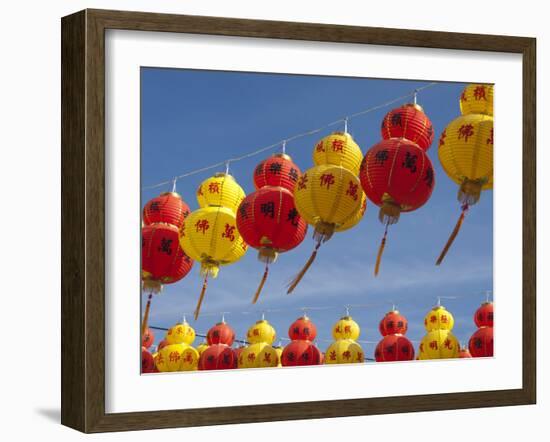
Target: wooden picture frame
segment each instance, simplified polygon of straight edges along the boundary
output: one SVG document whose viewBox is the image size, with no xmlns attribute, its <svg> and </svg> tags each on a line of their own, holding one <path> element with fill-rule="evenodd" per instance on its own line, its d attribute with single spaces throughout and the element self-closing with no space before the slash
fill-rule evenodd
<svg viewBox="0 0 550 442">
<path fill-rule="evenodd" d="M 530 404 L 536 401 L 536 110 L 536 40 L 532 38 L 302 23 L 99 10 L 86 10 L 62 18 L 62 401 L 61 420 L 63 424 L 84 432 L 99 432 L 317 418 Z M 105 97 L 105 29 L 116 29 L 316 41 L 500 52 L 521 54 L 523 61 L 523 335 L 523 385 L 520 389 L 278 404 L 107 414 L 105 408 Z"/>
</svg>

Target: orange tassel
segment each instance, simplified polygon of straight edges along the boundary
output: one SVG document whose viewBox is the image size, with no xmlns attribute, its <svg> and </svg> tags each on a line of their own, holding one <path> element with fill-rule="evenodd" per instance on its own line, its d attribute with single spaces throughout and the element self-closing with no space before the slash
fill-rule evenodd
<svg viewBox="0 0 550 442">
<path fill-rule="evenodd" d="M 197 305 L 194 314 L 194 319 L 197 320 L 200 312 L 201 307 L 204 297 L 207 287 L 208 279 L 208 275 L 206 275 L 204 279 L 203 285 L 202 288 Z"/>
<path fill-rule="evenodd" d="M 294 290 L 305 274 L 309 268 L 313 263 L 316 257 L 317 253 L 318 250 L 321 245 L 321 240 L 319 240 L 313 252 L 303 268 L 302 269 L 297 275 L 291 283 L 287 291 L 287 294 L 289 294 Z"/>
<path fill-rule="evenodd" d="M 256 303 L 263 288 L 267 278 L 269 269 L 267 262 L 266 265 L 264 273 L 260 283 L 258 287 L 252 302 L 254 304 Z"/>
<path fill-rule="evenodd" d="M 387 222 L 385 230 L 384 235 L 381 241 L 378 252 L 375 266 L 374 275 L 377 276 L 379 272 L 380 269 L 381 259 L 385 248 L 389 222 Z"/>
<path fill-rule="evenodd" d="M 439 257 L 436 262 L 436 265 L 440 265 L 454 241 L 460 230 L 469 207 L 467 204 L 462 207 L 462 212 L 449 238 Z"/>
<path fill-rule="evenodd" d="M 142 340 L 148 325 L 148 319 L 150 311 L 151 302 L 152 298 L 152 293 L 150 293 L 148 297 L 148 301 L 147 302 L 141 327 L 141 332 Z"/>
</svg>

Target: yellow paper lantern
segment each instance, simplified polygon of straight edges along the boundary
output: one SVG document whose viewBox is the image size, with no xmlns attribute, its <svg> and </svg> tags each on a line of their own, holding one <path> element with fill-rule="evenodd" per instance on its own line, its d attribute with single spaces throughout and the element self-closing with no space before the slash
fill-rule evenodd
<svg viewBox="0 0 550 442">
<path fill-rule="evenodd" d="M 206 341 L 201 342 L 196 348 L 197 352 L 199 353 L 199 357 L 208 347 L 208 345 Z"/>
<path fill-rule="evenodd" d="M 157 369 L 161 372 L 192 371 L 198 369 L 199 354 L 194 348 L 186 344 L 181 343 L 179 344 L 173 344 L 163 347 L 158 353 L 155 362 Z"/>
<path fill-rule="evenodd" d="M 472 114 L 483 114 L 493 116 L 493 85 L 485 84 L 469 84 L 463 91 L 459 102 L 460 106 L 460 110 L 463 115 Z"/>
<path fill-rule="evenodd" d="M 284 348 L 281 346 L 276 346 L 272 348 L 276 349 L 275 350 L 278 358 L 278 362 L 277 367 L 281 367 L 282 365 L 282 355 Z"/>
<path fill-rule="evenodd" d="M 457 338 L 448 330 L 441 330 L 437 329 L 429 332 L 425 335 L 420 344 L 419 351 L 419 359 L 425 360 L 430 359 L 445 359 L 458 357 L 460 348 Z"/>
<path fill-rule="evenodd" d="M 333 342 L 326 350 L 324 364 L 335 364 L 358 363 L 364 362 L 364 354 L 360 345 L 355 341 L 351 339 L 340 339 Z"/>
<path fill-rule="evenodd" d="M 267 320 L 263 319 L 258 321 L 248 329 L 247 334 L 247 339 L 249 343 L 266 343 L 271 345 L 276 339 L 276 332 L 273 326 L 267 321 Z"/>
<path fill-rule="evenodd" d="M 223 173 L 219 173 L 207 179 L 200 184 L 196 193 L 199 206 L 202 208 L 209 206 L 222 206 L 235 212 L 245 196 L 244 190 L 239 185 L 231 175 Z"/>
<path fill-rule="evenodd" d="M 353 320 L 351 316 L 347 315 L 336 322 L 332 329 L 332 335 L 335 340 L 347 339 L 356 340 L 359 338 L 360 332 L 360 328 L 358 324 Z"/>
<path fill-rule="evenodd" d="M 313 154 L 313 161 L 315 165 L 332 165 L 341 166 L 347 169 L 357 176 L 359 172 L 359 168 L 363 157 L 361 150 L 349 133 L 339 132 L 335 132 L 320 140 L 315 146 Z"/>
<path fill-rule="evenodd" d="M 365 193 L 361 189 L 361 203 L 360 208 L 353 217 L 349 218 L 346 222 L 335 228 L 335 232 L 342 232 L 350 229 L 358 224 L 362 220 L 367 208 L 367 197 Z"/>
<path fill-rule="evenodd" d="M 168 344 L 180 344 L 182 343 L 190 345 L 192 344 L 195 338 L 195 330 L 185 321 L 182 323 L 178 323 L 169 329 L 166 334 L 165 338 Z"/>
<path fill-rule="evenodd" d="M 238 360 L 238 368 L 254 368 L 277 367 L 279 363 L 279 357 L 276 350 L 270 345 L 264 342 L 260 342 L 249 345 L 240 352 Z"/>
<path fill-rule="evenodd" d="M 424 321 L 425 329 L 429 332 L 436 329 L 445 330 L 452 330 L 454 324 L 454 320 L 453 315 L 442 306 L 439 305 L 432 308 L 425 317 Z"/>
</svg>

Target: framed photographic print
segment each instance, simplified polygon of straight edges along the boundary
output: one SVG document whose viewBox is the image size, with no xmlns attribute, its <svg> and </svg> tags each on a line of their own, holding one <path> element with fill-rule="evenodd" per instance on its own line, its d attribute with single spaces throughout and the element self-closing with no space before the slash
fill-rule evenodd
<svg viewBox="0 0 550 442">
<path fill-rule="evenodd" d="M 536 261 L 535 176 L 535 39 L 530 38 L 97 10 L 87 10 L 62 18 L 62 424 L 87 432 L 97 432 L 530 404 L 536 399 L 535 302 Z"/>
</svg>

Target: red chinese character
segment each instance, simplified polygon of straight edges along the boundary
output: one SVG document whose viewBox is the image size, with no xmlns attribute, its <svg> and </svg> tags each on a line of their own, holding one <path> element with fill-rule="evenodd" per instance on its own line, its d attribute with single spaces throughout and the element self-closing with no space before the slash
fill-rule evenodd
<svg viewBox="0 0 550 442">
<path fill-rule="evenodd" d="M 319 152 L 325 152 L 325 149 L 322 141 L 321 141 L 317 144 L 316 149 L 316 151 Z"/>
<path fill-rule="evenodd" d="M 252 362 L 255 360 L 256 356 L 254 353 L 249 353 L 248 356 L 248 360 Z"/>
<path fill-rule="evenodd" d="M 441 134 L 439 142 L 439 146 L 441 146 L 445 145 L 446 132 L 446 128 Z"/>
<path fill-rule="evenodd" d="M 433 323 L 435 323 L 437 321 L 437 317 L 434 315 L 433 314 L 430 318 L 430 322 Z"/>
<path fill-rule="evenodd" d="M 350 325 L 346 325 L 344 328 L 344 333 L 351 333 L 351 327 Z"/>
<path fill-rule="evenodd" d="M 339 325 L 335 328 L 335 332 L 337 333 L 341 333 L 342 331 L 341 327 Z"/>
<path fill-rule="evenodd" d="M 210 229 L 209 228 L 209 224 L 208 220 L 204 219 L 202 220 L 198 220 L 195 225 L 196 229 L 196 232 L 202 232 L 204 236 L 206 230 Z"/>
<path fill-rule="evenodd" d="M 253 335 L 255 336 L 259 336 L 259 330 L 257 329 L 253 329 Z"/>
<path fill-rule="evenodd" d="M 158 354 L 156 358 L 156 363 L 157 365 L 161 365 L 164 364 L 164 359 L 161 353 L 158 353 Z"/>
<path fill-rule="evenodd" d="M 473 129 L 473 125 L 469 124 L 467 125 L 463 125 L 459 128 L 458 133 L 458 139 L 464 138 L 465 142 L 467 142 L 469 137 L 473 136 L 474 132 Z"/>
<path fill-rule="evenodd" d="M 209 191 L 209 193 L 220 193 L 219 190 L 220 184 L 217 182 L 211 182 L 208 189 Z"/>
<path fill-rule="evenodd" d="M 477 86 L 474 90 L 474 98 L 478 101 L 482 99 L 486 101 L 487 100 L 486 95 L 486 91 L 485 86 Z"/>
<path fill-rule="evenodd" d="M 335 351 L 331 351 L 329 355 L 329 360 L 335 361 L 336 359 L 336 353 Z"/>
<path fill-rule="evenodd" d="M 197 195 L 202 196 L 203 196 L 202 186 L 203 185 L 199 186 L 197 193 Z"/>
<path fill-rule="evenodd" d="M 222 237 L 228 238 L 229 240 L 233 242 L 235 239 L 234 230 L 235 232 L 236 226 L 231 226 L 228 224 L 225 225 L 225 230 L 222 234 Z"/>
<path fill-rule="evenodd" d="M 171 352 L 169 355 L 169 361 L 172 362 L 176 362 L 180 361 L 181 357 L 179 353 L 177 352 Z"/>
<path fill-rule="evenodd" d="M 358 197 L 358 184 L 354 184 L 353 181 L 350 180 L 349 182 L 349 186 L 346 192 L 346 195 L 349 195 L 354 199 L 352 200 L 357 201 Z"/>
<path fill-rule="evenodd" d="M 321 186 L 326 185 L 327 189 L 329 189 L 331 185 L 333 185 L 335 182 L 334 175 L 332 174 L 323 174 L 320 178 L 320 184 Z"/>
<path fill-rule="evenodd" d="M 465 91 L 463 91 L 461 95 L 461 101 L 467 101 L 467 98 L 465 94 Z"/>
<path fill-rule="evenodd" d="M 494 144 L 493 135 L 493 130 L 492 128 L 490 132 L 490 136 L 487 140 L 486 144 L 490 144 L 492 145 Z"/>
<path fill-rule="evenodd" d="M 344 142 L 344 140 L 336 139 L 332 141 L 332 148 L 333 152 L 343 152 Z"/>
<path fill-rule="evenodd" d="M 190 364 L 193 362 L 193 357 L 191 353 L 187 353 L 184 358 L 183 361 Z"/>
<path fill-rule="evenodd" d="M 307 187 L 307 185 L 306 185 L 308 181 L 307 173 L 304 173 L 300 178 L 298 182 L 298 189 L 301 190 L 306 189 Z"/>
<path fill-rule="evenodd" d="M 175 330 L 177 330 L 177 334 L 183 334 L 183 329 L 180 327 L 179 327 Z"/>
<path fill-rule="evenodd" d="M 271 363 L 271 354 L 269 353 L 264 353 L 264 362 Z"/>
<path fill-rule="evenodd" d="M 348 350 L 347 350 L 343 352 L 342 355 L 345 360 L 349 360 L 351 357 L 351 352 Z"/>
<path fill-rule="evenodd" d="M 435 349 L 436 350 L 438 349 L 438 345 L 437 341 L 431 341 L 429 345 L 431 349 Z"/>
<path fill-rule="evenodd" d="M 446 324 L 448 321 L 448 319 L 446 315 L 441 315 L 440 320 L 441 323 Z"/>
<path fill-rule="evenodd" d="M 363 362 L 363 354 L 362 352 L 358 352 L 357 355 L 357 361 L 361 362 L 362 360 Z"/>
<path fill-rule="evenodd" d="M 452 347 L 452 343 L 448 338 L 446 339 L 445 339 L 444 343 L 444 347 L 450 349 L 448 350 L 452 350 L 453 346 Z"/>
</svg>

